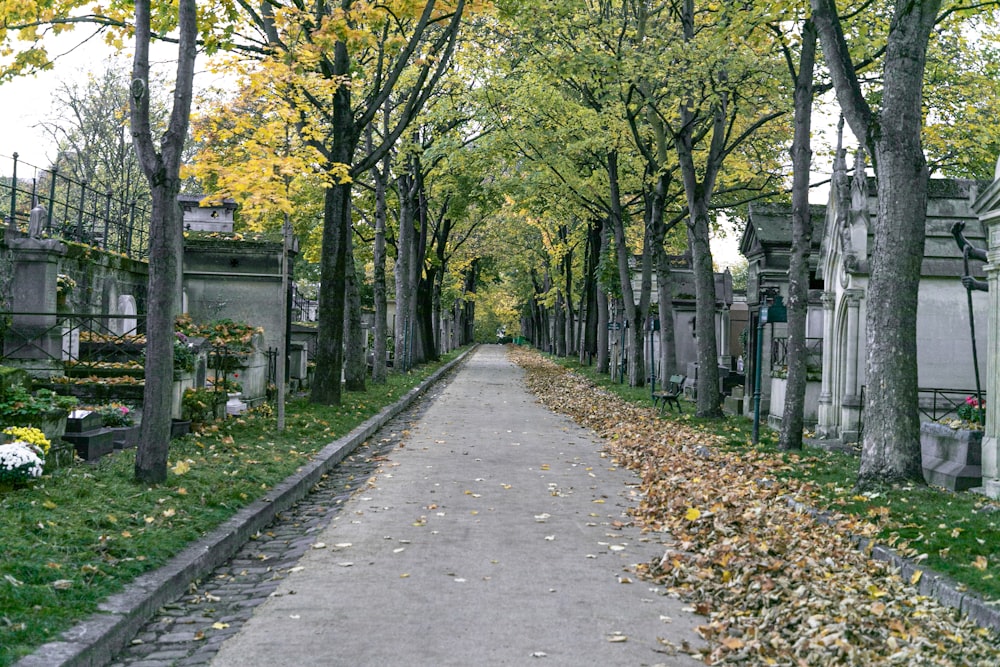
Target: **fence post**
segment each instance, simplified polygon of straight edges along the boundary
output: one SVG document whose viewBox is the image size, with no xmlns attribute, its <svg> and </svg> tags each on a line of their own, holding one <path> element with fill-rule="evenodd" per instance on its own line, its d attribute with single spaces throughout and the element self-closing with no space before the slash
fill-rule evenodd
<svg viewBox="0 0 1000 667">
<path fill-rule="evenodd" d="M 127 237 L 127 246 L 126 255 L 131 258 L 132 256 L 132 252 L 133 234 L 135 222 L 136 201 L 132 200 L 130 203 L 130 210 Z"/>
<path fill-rule="evenodd" d="M 84 179 L 81 184 L 80 198 L 78 211 L 77 230 L 77 240 L 82 242 L 82 230 L 85 201 L 87 180 Z"/>
<path fill-rule="evenodd" d="M 50 171 L 51 176 L 48 212 L 46 224 L 46 230 L 51 231 L 52 219 L 55 202 L 54 203 L 56 184 L 58 173 L 58 167 L 56 164 Z"/>
<path fill-rule="evenodd" d="M 104 219 L 103 250 L 107 251 L 108 245 L 109 226 L 110 218 L 110 211 L 112 196 L 112 192 L 109 188 L 105 193 L 106 197 Z"/>
<path fill-rule="evenodd" d="M 13 168 L 11 185 L 10 214 L 9 218 L 10 224 L 15 224 L 17 183 L 17 165 L 19 156 L 17 152 L 13 152 Z"/>
</svg>

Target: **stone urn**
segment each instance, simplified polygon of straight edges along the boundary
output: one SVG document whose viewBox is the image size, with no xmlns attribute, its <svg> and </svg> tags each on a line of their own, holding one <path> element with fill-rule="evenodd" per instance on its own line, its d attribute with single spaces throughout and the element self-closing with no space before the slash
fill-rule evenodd
<svg viewBox="0 0 1000 667">
<path fill-rule="evenodd" d="M 232 416 L 238 416 L 247 410 L 247 403 L 241 400 L 241 393 L 237 392 L 228 394 L 228 400 L 226 404 L 226 414 Z"/>
</svg>

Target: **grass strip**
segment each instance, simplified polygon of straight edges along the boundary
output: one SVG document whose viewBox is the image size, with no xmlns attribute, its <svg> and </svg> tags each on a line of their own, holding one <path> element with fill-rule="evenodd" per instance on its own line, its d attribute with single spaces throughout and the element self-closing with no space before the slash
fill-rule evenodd
<svg viewBox="0 0 1000 667">
<path fill-rule="evenodd" d="M 269 405 L 171 442 L 169 462 L 170 472 L 166 483 L 154 486 L 137 484 L 133 479 L 134 451 L 120 451 L 93 464 L 79 464 L 53 472 L 26 486 L 0 488 L 0 638 L 0 666 L 9 665 L 96 611 L 99 603 L 143 573 L 161 566 L 193 541 L 209 532 L 307 463 L 321 449 L 394 402 L 459 353 L 460 349 L 406 374 L 391 374 L 385 385 L 370 385 L 366 392 L 344 392 L 341 406 L 319 406 L 299 397 L 286 403 L 286 429 L 279 433 Z"/>
</svg>

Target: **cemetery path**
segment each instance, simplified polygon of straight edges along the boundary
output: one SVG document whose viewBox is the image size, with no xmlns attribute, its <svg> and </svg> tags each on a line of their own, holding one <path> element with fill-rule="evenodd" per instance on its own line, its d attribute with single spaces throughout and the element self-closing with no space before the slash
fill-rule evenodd
<svg viewBox="0 0 1000 667">
<path fill-rule="evenodd" d="M 593 433 L 540 406 L 524 387 L 522 370 L 507 359 L 502 346 L 482 346 L 445 385 L 438 385 L 418 405 L 394 420 L 302 503 L 184 598 L 164 610 L 114 664 L 119 667 L 306 665 L 522 665 L 540 658 L 545 665 L 694 665 L 696 661 L 670 647 L 701 642 L 693 631 L 699 621 L 680 600 L 653 591 L 630 571 L 632 565 L 660 557 L 664 545 L 633 526 L 626 510 L 637 502 L 638 479 L 601 452 L 602 443 Z"/>
</svg>

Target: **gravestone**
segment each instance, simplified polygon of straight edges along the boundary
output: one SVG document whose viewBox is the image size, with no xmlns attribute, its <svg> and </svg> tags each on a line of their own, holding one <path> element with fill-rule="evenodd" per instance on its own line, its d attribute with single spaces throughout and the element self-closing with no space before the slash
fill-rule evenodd
<svg viewBox="0 0 1000 667">
<path fill-rule="evenodd" d="M 135 298 L 132 295 L 127 294 L 118 296 L 118 313 L 120 317 L 116 319 L 117 327 L 116 332 L 122 336 L 135 334 L 137 329 L 137 322 L 136 317 L 137 311 Z"/>
</svg>

